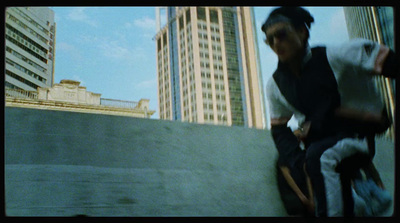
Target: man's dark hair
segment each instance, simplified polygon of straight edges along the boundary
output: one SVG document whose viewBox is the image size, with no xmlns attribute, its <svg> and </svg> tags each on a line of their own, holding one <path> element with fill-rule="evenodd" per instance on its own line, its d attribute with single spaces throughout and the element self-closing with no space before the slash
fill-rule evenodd
<svg viewBox="0 0 400 223">
<path fill-rule="evenodd" d="M 312 15 L 306 10 L 301 7 L 280 7 L 275 9 L 270 13 L 270 14 L 262 26 L 261 29 L 265 32 L 268 27 L 273 24 L 279 21 L 285 21 L 285 20 L 291 23 L 296 29 L 302 26 L 306 25 L 309 30 L 312 22 L 313 24 L 314 20 L 314 19 Z"/>
</svg>

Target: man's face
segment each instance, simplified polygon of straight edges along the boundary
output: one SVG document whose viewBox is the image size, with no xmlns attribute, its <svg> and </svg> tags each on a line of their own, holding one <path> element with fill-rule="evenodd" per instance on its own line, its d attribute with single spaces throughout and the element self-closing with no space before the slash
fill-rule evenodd
<svg viewBox="0 0 400 223">
<path fill-rule="evenodd" d="M 297 58 L 295 57 L 302 51 L 304 43 L 305 34 L 303 30 L 296 30 L 290 23 L 286 22 L 280 22 L 275 24 L 274 24 L 267 28 L 266 33 L 267 38 L 266 42 L 277 55 L 279 60 L 282 62 L 287 62 Z"/>
</svg>

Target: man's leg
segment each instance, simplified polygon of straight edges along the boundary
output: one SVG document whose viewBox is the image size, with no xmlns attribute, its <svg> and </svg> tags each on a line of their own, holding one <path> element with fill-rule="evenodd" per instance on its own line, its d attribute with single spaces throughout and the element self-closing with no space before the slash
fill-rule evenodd
<svg viewBox="0 0 400 223">
<path fill-rule="evenodd" d="M 325 189 L 325 185 L 323 176 L 321 172 L 321 166 L 320 159 L 322 154 L 329 148 L 336 144 L 340 137 L 334 136 L 336 137 L 329 137 L 319 141 L 313 143 L 308 146 L 306 154 L 306 170 L 310 178 L 314 192 L 315 200 L 316 198 L 316 216 L 321 217 L 327 216 L 326 196 Z"/>
<path fill-rule="evenodd" d="M 336 168 L 343 159 L 348 158 L 354 155 L 359 153 L 368 154 L 368 147 L 367 143 L 365 139 L 364 140 L 353 138 L 345 138 L 324 152 L 321 156 L 321 173 L 322 173 L 325 185 L 327 210 L 328 216 L 343 216 L 348 213 L 351 213 L 353 205 L 348 206 L 346 213 L 344 211 L 344 200 L 342 196 L 344 191 L 347 192 L 345 196 L 347 203 L 351 204 L 353 200 L 351 198 L 351 188 L 349 176 L 348 172 L 354 170 L 342 170 L 342 178 L 339 172 L 337 172 Z M 356 168 L 355 165 L 344 165 L 350 168 Z M 347 189 L 342 191 L 342 187 Z"/>
</svg>

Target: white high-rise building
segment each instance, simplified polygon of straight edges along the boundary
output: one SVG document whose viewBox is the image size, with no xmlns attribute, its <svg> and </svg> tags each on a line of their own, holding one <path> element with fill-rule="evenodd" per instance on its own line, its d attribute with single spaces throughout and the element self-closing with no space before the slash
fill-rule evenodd
<svg viewBox="0 0 400 223">
<path fill-rule="evenodd" d="M 6 11 L 5 36 L 5 89 L 18 89 L 28 91 L 36 91 L 38 87 L 52 87 L 54 80 L 55 37 L 56 33 L 56 28 L 54 12 L 50 8 L 44 7 L 8 7 Z"/>
</svg>

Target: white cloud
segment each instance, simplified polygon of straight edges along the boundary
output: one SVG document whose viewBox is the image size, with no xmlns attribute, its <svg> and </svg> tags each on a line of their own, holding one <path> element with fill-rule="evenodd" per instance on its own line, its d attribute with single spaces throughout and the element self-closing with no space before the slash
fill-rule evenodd
<svg viewBox="0 0 400 223">
<path fill-rule="evenodd" d="M 133 22 L 133 25 L 137 27 L 146 29 L 150 29 L 154 30 L 156 25 L 156 20 L 148 17 L 143 17 L 139 19 L 135 19 Z"/>
<path fill-rule="evenodd" d="M 83 57 L 81 51 L 75 46 L 71 44 L 64 42 L 57 42 L 56 47 L 56 56 L 57 56 L 61 54 L 68 54 L 76 61 L 81 61 Z"/>
<path fill-rule="evenodd" d="M 67 18 L 71 20 L 85 23 L 91 26 L 96 27 L 98 26 L 98 23 L 87 15 L 85 11 L 87 9 L 84 7 L 74 7 L 70 12 L 67 17 Z"/>
<path fill-rule="evenodd" d="M 107 37 L 106 39 L 97 40 L 94 44 L 99 50 L 99 56 L 102 56 L 116 62 L 120 63 L 124 63 L 134 67 L 141 66 L 147 61 L 148 55 L 148 51 L 143 47 L 139 45 L 128 42 L 118 40 L 114 40 L 110 41 Z M 137 64 L 141 62 L 143 64 Z"/>
<path fill-rule="evenodd" d="M 153 38 L 156 32 L 156 20 L 146 16 L 141 18 L 133 20 L 134 21 L 124 23 L 124 28 L 131 30 L 132 29 L 139 29 L 141 30 L 136 33 L 140 35 L 141 35 L 145 38 L 151 39 L 152 38 Z"/>
<path fill-rule="evenodd" d="M 129 29 L 133 27 L 133 24 L 129 22 L 126 22 L 124 25 L 125 28 Z"/>
<path fill-rule="evenodd" d="M 136 84 L 135 87 L 139 89 L 148 88 L 155 89 L 157 86 L 157 80 L 155 77 L 154 79 L 148 80 L 143 81 Z"/>
<path fill-rule="evenodd" d="M 155 19 L 150 18 L 146 16 L 147 17 L 141 17 L 143 18 L 136 19 L 131 22 L 126 22 L 124 25 L 124 27 L 129 29 L 134 28 L 140 28 L 148 30 L 152 29 L 153 31 L 155 28 L 156 23 Z"/>
<path fill-rule="evenodd" d="M 75 47 L 73 45 L 63 42 L 59 42 L 58 44 L 57 42 L 56 48 L 57 46 L 57 50 L 67 51 L 71 51 L 75 50 Z"/>
<path fill-rule="evenodd" d="M 117 41 L 113 41 L 109 42 L 108 41 L 104 41 L 99 47 L 101 50 L 103 55 L 110 58 L 117 59 L 124 59 L 130 57 L 131 53 L 129 49 L 120 45 L 119 45 Z"/>
</svg>

